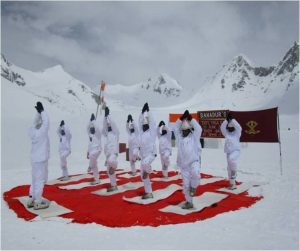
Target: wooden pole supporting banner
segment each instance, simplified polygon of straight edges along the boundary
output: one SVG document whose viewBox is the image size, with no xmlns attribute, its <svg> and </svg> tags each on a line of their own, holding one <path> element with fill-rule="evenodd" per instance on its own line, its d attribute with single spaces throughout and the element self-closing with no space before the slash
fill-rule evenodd
<svg viewBox="0 0 300 251">
<path fill-rule="evenodd" d="M 280 174 L 283 175 L 282 160 L 282 155 L 281 146 L 280 131 L 280 125 L 279 116 L 278 107 L 277 109 L 277 125 L 278 129 L 277 127 L 278 139 L 279 146 L 280 158 Z"/>
</svg>

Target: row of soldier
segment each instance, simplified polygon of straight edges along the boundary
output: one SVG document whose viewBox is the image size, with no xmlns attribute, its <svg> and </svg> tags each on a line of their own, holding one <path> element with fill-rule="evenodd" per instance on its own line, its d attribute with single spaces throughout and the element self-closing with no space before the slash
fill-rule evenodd
<svg viewBox="0 0 300 251">
<path fill-rule="evenodd" d="M 153 197 L 150 175 L 152 171 L 152 163 L 157 156 L 156 143 L 156 136 L 159 140 L 159 152 L 161 161 L 163 177 L 168 177 L 168 170 L 170 163 L 170 157 L 172 153 L 171 136 L 173 131 L 175 135 L 178 150 L 177 155 L 177 165 L 180 169 L 183 182 L 183 191 L 185 198 L 185 202 L 181 208 L 186 209 L 193 208 L 193 197 L 200 183 L 201 149 L 200 138 L 202 133 L 202 129 L 198 122 L 191 115 L 187 109 L 170 130 L 162 120 L 157 127 L 147 102 L 143 107 L 137 124 L 129 113 L 126 124 L 126 128 L 128 135 L 129 158 L 132 176 L 136 175 L 136 162 L 139 158 L 141 161 L 140 169 L 141 173 L 141 178 L 144 184 L 144 193 L 141 199 L 148 199 Z M 108 106 L 105 110 L 102 132 L 99 128 L 93 113 L 87 127 L 87 132 L 89 140 L 87 155 L 89 162 L 88 172 L 92 172 L 94 179 L 90 184 L 95 185 L 100 183 L 97 160 L 102 151 L 102 135 L 105 139 L 104 148 L 104 152 L 106 159 L 105 164 L 110 181 L 110 186 L 106 192 L 112 192 L 118 190 L 116 179 L 116 170 L 118 166 L 119 140 L 119 131 L 117 126 L 111 115 Z M 49 207 L 49 201 L 42 199 L 43 187 L 47 181 L 49 152 L 49 140 L 48 136 L 49 124 L 49 120 L 41 102 L 37 102 L 36 108 L 37 112 L 33 127 L 28 131 L 32 141 L 31 157 L 32 169 L 32 181 L 29 193 L 28 208 L 32 207 L 37 210 Z M 229 189 L 236 189 L 235 183 L 237 166 L 237 160 L 240 154 L 240 145 L 239 141 L 242 129 L 238 122 L 229 113 L 227 117 L 223 122 L 220 129 L 225 138 L 225 143 L 224 150 L 227 156 L 227 166 L 229 182 Z M 59 152 L 63 176 L 59 180 L 68 180 L 69 176 L 67 166 L 67 158 L 71 152 L 71 141 L 72 135 L 68 127 L 62 119 L 57 131 L 59 138 Z"/>
</svg>

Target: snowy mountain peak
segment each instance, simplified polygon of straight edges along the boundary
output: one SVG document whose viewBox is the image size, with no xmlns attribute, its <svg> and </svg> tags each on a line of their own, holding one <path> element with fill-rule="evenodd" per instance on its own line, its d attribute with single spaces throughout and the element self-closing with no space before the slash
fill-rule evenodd
<svg viewBox="0 0 300 251">
<path fill-rule="evenodd" d="M 296 41 L 294 44 L 285 55 L 282 60 L 282 61 L 279 62 L 278 69 L 276 70 L 277 74 L 278 75 L 282 74 L 286 72 L 292 72 L 298 64 L 299 62 L 299 45 Z"/>
<path fill-rule="evenodd" d="M 96 96 L 88 86 L 68 74 L 60 64 L 40 72 L 33 72 L 14 65 L 8 62 L 4 55 L 2 55 L 1 68 L 1 76 L 7 80 L 3 81 L 8 86 L 4 87 L 9 89 L 10 83 L 15 83 L 19 86 L 22 86 L 21 91 L 31 95 L 33 99 L 37 99 L 43 102 L 45 101 L 49 103 L 63 111 L 66 111 L 70 113 L 77 113 L 85 112 L 96 105 L 97 94 Z"/>
<path fill-rule="evenodd" d="M 241 54 L 235 57 L 234 58 L 232 64 L 235 64 L 240 67 L 245 66 L 247 67 L 251 67 L 249 62 L 250 62 L 248 58 L 245 55 Z"/>
<path fill-rule="evenodd" d="M 163 73 L 154 78 L 153 80 L 150 76 L 146 82 L 141 82 L 140 87 L 147 90 L 151 90 L 157 93 L 165 95 L 167 97 L 173 96 L 177 97 L 181 95 L 180 94 L 182 90 L 182 88 L 175 79 L 171 78 L 168 74 L 164 73 Z"/>
<path fill-rule="evenodd" d="M 283 58 L 277 65 L 268 67 L 259 67 L 253 66 L 247 58 L 243 55 L 239 55 L 233 58 L 231 62 L 225 66 L 206 83 L 195 96 L 195 100 L 199 100 L 199 97 L 207 97 L 198 105 L 207 106 L 209 103 L 217 109 L 223 108 L 230 109 L 237 107 L 240 109 L 266 108 L 274 106 L 278 106 L 280 101 L 283 96 L 290 95 L 288 92 L 297 92 L 297 88 L 299 88 L 299 71 L 298 67 L 299 61 L 299 43 L 295 43 L 288 51 Z M 298 105 L 293 108 L 290 104 L 288 110 L 296 109 Z M 214 97 L 223 97 L 218 100 Z"/>
<path fill-rule="evenodd" d="M 1 76 L 3 77 L 9 81 L 16 84 L 20 86 L 22 86 L 26 85 L 26 83 L 23 77 L 18 73 L 13 64 L 10 63 L 2 53 L 1 55 Z"/>
</svg>

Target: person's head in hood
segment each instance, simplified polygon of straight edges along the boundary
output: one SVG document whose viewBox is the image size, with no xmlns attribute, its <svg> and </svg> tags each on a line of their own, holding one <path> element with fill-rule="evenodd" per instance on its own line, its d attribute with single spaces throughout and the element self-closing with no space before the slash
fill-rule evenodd
<svg viewBox="0 0 300 251">
<path fill-rule="evenodd" d="M 148 114 L 144 114 L 147 112 L 144 113 L 143 124 L 143 132 L 147 132 L 145 131 L 149 130 L 149 121 L 147 115 Z"/>
<path fill-rule="evenodd" d="M 160 121 L 159 125 L 158 125 L 160 129 L 159 128 L 160 131 L 160 133 L 163 137 L 163 135 L 167 134 L 167 130 L 166 130 L 164 121 Z"/>
<path fill-rule="evenodd" d="M 112 130 L 112 128 L 110 124 L 108 124 L 107 127 L 108 132 L 111 132 Z"/>
<path fill-rule="evenodd" d="M 135 129 L 134 131 L 134 126 L 132 122 L 129 122 L 129 129 L 130 133 L 134 133 Z"/>
<path fill-rule="evenodd" d="M 234 132 L 235 130 L 235 129 L 231 122 L 230 121 L 227 125 L 226 129 L 230 132 Z"/>
<path fill-rule="evenodd" d="M 91 134 L 95 134 L 95 127 L 91 126 L 93 127 L 90 127 L 90 132 Z"/>
<path fill-rule="evenodd" d="M 183 137 L 187 137 L 192 131 L 192 127 L 188 121 L 186 120 L 185 119 L 182 123 L 181 129 L 182 131 L 182 135 Z"/>
</svg>

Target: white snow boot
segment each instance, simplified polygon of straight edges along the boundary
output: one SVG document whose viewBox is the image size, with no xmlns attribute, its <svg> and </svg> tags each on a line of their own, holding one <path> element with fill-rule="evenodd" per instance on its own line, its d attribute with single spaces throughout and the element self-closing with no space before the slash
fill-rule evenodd
<svg viewBox="0 0 300 251">
<path fill-rule="evenodd" d="M 30 197 L 29 195 L 29 200 L 27 202 L 27 208 L 31 208 L 34 207 L 34 200 L 31 195 Z"/>
<path fill-rule="evenodd" d="M 193 203 L 186 201 L 182 206 L 181 208 L 184 209 L 192 209 L 193 207 Z"/>
<path fill-rule="evenodd" d="M 46 200 L 42 200 L 40 203 L 36 203 L 35 201 L 34 206 L 34 210 L 36 210 L 45 209 L 49 207 L 50 203 L 50 202 Z"/>
<path fill-rule="evenodd" d="M 111 192 L 116 191 L 118 190 L 117 186 L 112 186 L 108 188 L 107 191 L 107 192 Z"/>
<path fill-rule="evenodd" d="M 142 199 L 148 199 L 153 198 L 153 194 L 151 193 L 145 193 L 142 197 Z"/>
</svg>

